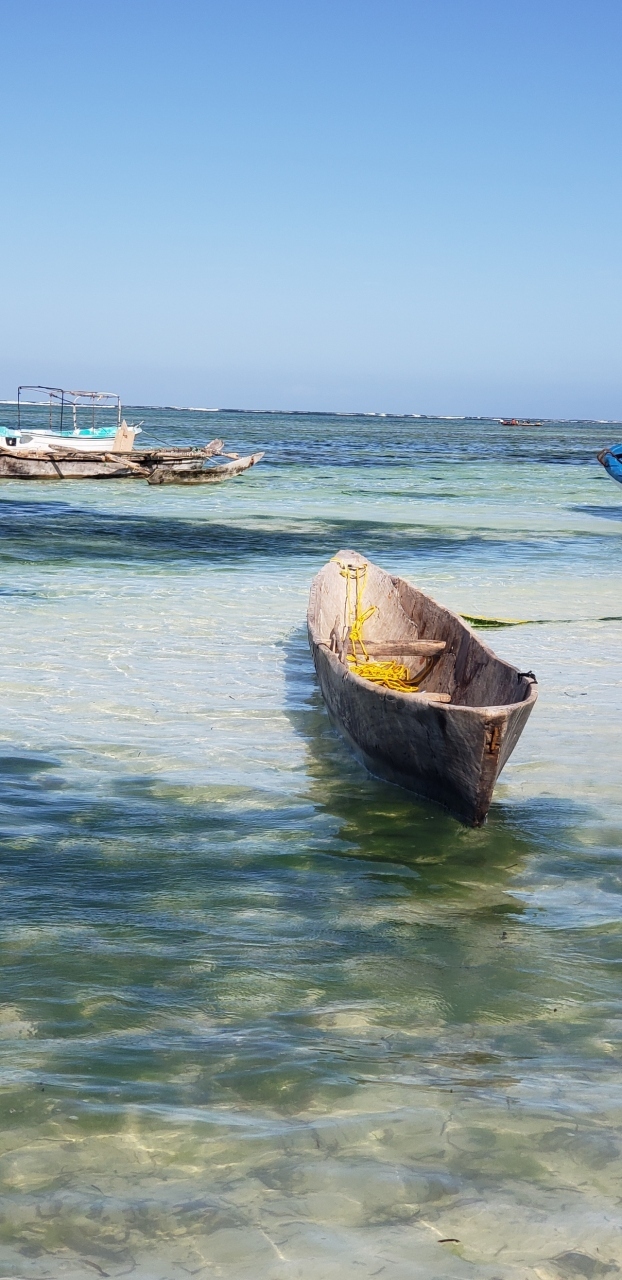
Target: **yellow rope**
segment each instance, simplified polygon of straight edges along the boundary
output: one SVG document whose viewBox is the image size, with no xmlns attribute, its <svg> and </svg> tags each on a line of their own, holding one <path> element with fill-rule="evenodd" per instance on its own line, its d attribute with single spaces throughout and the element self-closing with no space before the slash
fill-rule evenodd
<svg viewBox="0 0 622 1280">
<path fill-rule="evenodd" d="M 374 604 L 363 611 L 362 605 L 368 565 L 356 566 L 345 563 L 335 557 L 335 561 L 339 566 L 341 576 L 346 579 L 346 623 L 353 652 L 345 656 L 350 670 L 361 677 L 395 691 L 406 692 L 418 692 L 421 682 L 429 672 L 432 662 L 428 662 L 415 680 L 410 680 L 408 667 L 395 661 L 374 662 L 370 659 L 362 637 L 363 624 L 378 610 Z M 362 652 L 357 654 L 357 644 Z"/>
</svg>

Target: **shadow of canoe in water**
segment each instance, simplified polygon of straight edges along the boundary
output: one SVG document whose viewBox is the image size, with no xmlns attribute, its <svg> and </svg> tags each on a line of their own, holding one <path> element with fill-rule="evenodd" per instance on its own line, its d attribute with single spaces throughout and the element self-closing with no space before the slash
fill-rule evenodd
<svg viewBox="0 0 622 1280">
<path fill-rule="evenodd" d="M 300 627 L 285 642 L 286 701 L 285 711 L 297 733 L 306 741 L 310 798 L 336 820 L 342 855 L 405 864 L 417 871 L 419 892 L 434 892 L 470 880 L 475 873 L 480 887 L 483 880 L 500 888 L 534 851 L 549 846 L 553 829 L 561 839 L 561 831 L 585 820 L 591 813 L 584 805 L 548 797 L 511 805 L 494 799 L 486 824 L 478 829 L 466 828 L 441 808 L 370 775 L 355 758 L 330 721 L 315 676 L 305 628 Z M 521 911 L 515 898 L 508 905 L 511 912 Z"/>
</svg>

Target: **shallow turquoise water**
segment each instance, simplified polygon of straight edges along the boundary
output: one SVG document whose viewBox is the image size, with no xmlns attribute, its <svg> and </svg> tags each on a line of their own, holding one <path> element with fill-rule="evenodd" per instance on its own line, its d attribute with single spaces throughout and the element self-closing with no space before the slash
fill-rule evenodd
<svg viewBox="0 0 622 1280">
<path fill-rule="evenodd" d="M 594 462 L 594 452 L 622 429 L 594 424 L 550 424 L 532 431 L 489 423 L 292 415 L 200 414 L 145 410 L 145 441 L 225 437 L 230 448 L 268 450 L 262 466 L 219 490 L 160 491 L 139 483 L 3 484 L 0 495 L 4 659 L 0 678 L 2 799 L 0 1044 L 2 1073 L 0 1272 L 16 1277 L 217 1276 L 230 1280 L 347 1280 L 367 1277 L 511 1280 L 614 1276 L 622 1269 L 620 1086 L 622 924 L 620 765 L 622 638 L 619 574 L 622 492 Z M 497 651 L 540 677 L 540 702 L 500 782 L 486 828 L 476 832 L 361 771 L 329 727 L 314 680 L 303 627 L 309 581 L 329 555 L 351 545 L 467 613 L 534 619 L 530 625 L 486 633 Z"/>
</svg>

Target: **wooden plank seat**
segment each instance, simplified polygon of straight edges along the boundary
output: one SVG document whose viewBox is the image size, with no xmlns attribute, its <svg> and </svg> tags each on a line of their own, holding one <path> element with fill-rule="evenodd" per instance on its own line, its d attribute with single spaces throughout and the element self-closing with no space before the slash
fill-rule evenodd
<svg viewBox="0 0 622 1280">
<path fill-rule="evenodd" d="M 364 640 L 364 646 L 368 653 L 376 657 L 389 657 L 411 656 L 430 657 L 440 655 L 446 648 L 446 641 L 432 641 L 418 640 L 413 642 L 385 641 L 372 641 Z"/>
</svg>

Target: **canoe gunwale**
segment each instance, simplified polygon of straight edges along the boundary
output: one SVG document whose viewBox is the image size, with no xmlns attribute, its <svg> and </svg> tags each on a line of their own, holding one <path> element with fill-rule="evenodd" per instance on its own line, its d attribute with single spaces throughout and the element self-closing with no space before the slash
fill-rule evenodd
<svg viewBox="0 0 622 1280">
<path fill-rule="evenodd" d="M 372 682 L 352 671 L 330 647 L 327 641 L 316 640 L 313 636 L 313 643 L 319 648 L 326 651 L 327 655 L 335 662 L 337 668 L 343 676 L 367 692 L 383 698 L 390 698 L 402 703 L 412 704 L 414 699 L 425 697 L 425 690 L 410 693 L 387 688 Z M 453 702 L 438 704 L 454 712 L 463 712 L 489 719 L 493 717 L 502 718 L 518 707 L 523 707 L 529 700 L 533 705 L 537 700 L 537 681 L 526 678 L 529 686 L 524 697 L 517 702 L 471 706 Z"/>
</svg>

